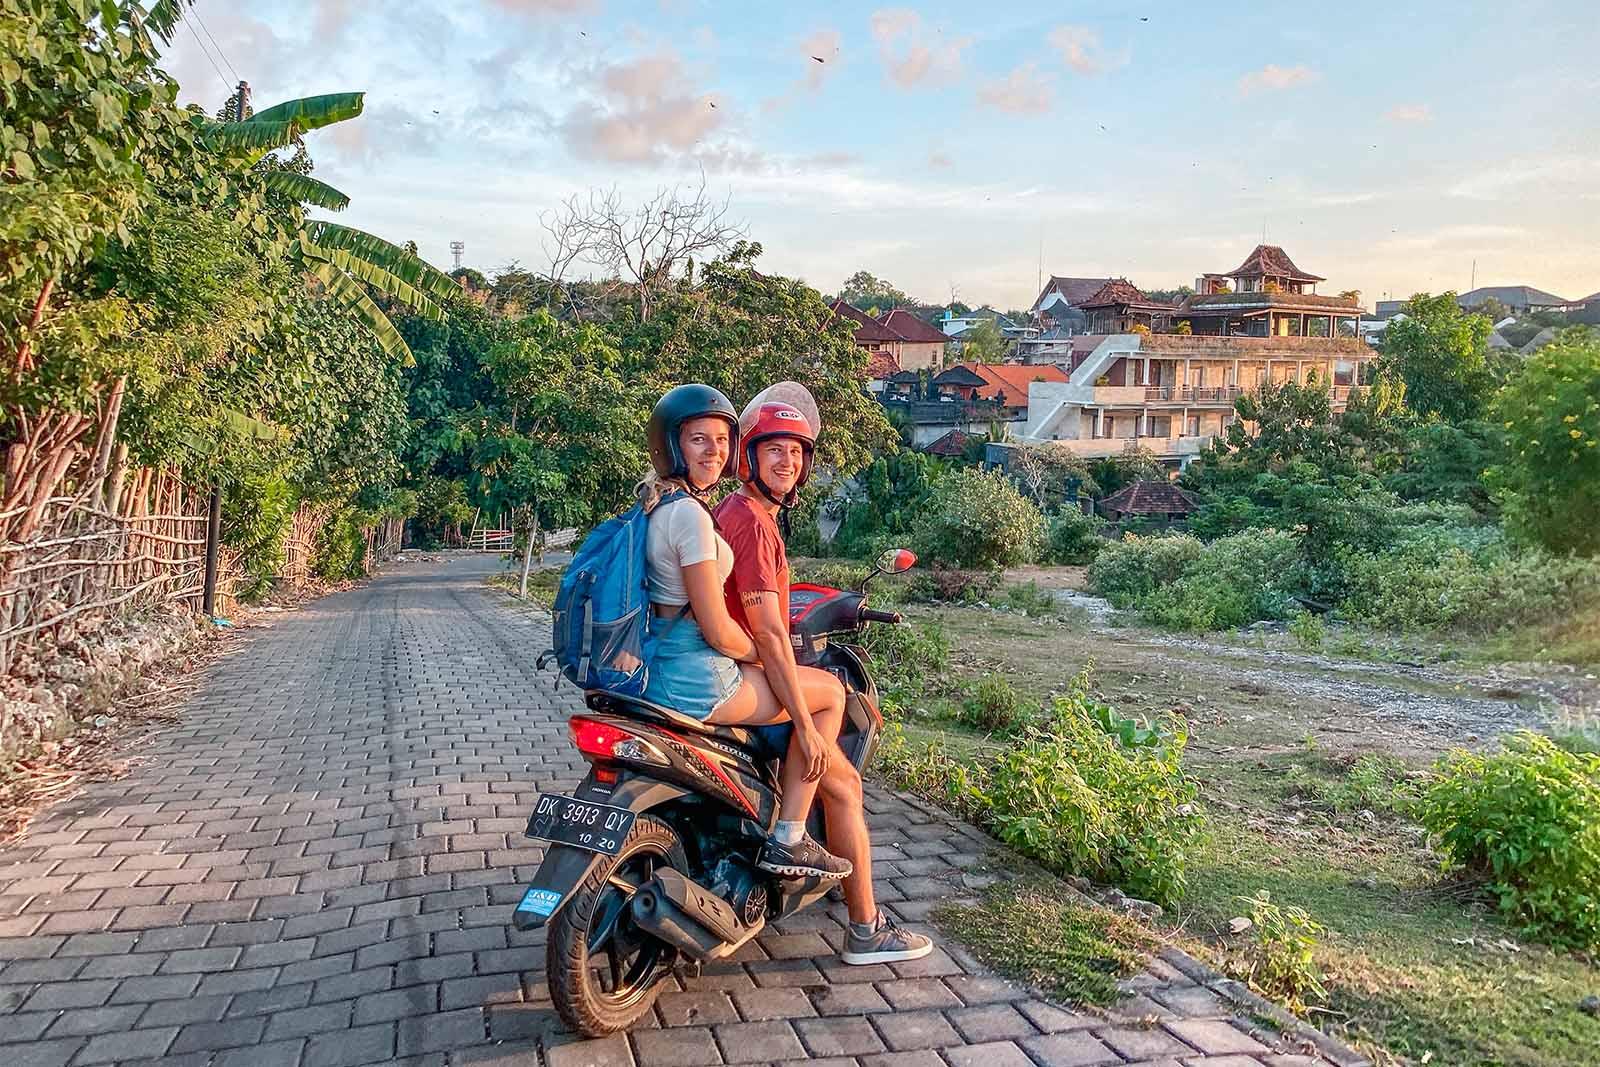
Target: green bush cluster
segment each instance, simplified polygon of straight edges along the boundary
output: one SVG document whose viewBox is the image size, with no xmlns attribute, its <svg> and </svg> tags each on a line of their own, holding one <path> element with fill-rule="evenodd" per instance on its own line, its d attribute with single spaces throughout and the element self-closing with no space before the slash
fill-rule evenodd
<svg viewBox="0 0 1600 1067">
<path fill-rule="evenodd" d="M 1183 894 L 1186 860 L 1204 822 L 1197 803 L 1198 786 L 1181 765 L 1187 735 L 1180 720 L 1169 720 L 1161 730 L 1142 732 L 1133 745 L 1103 724 L 1126 721 L 1089 695 L 1087 672 L 1019 733 L 1007 749 L 965 764 L 932 745 L 914 752 L 899 731 L 889 731 L 881 753 L 887 772 L 897 784 L 948 805 L 986 827 L 994 835 L 1053 870 L 1115 884 L 1136 895 L 1169 904 Z"/>
<path fill-rule="evenodd" d="M 875 681 L 886 698 L 885 711 L 892 712 L 899 705 L 915 699 L 926 689 L 930 680 L 937 677 L 949 667 L 951 649 L 949 639 L 941 623 L 934 621 L 926 623 L 867 627 L 862 642 L 871 657 Z"/>
<path fill-rule="evenodd" d="M 999 572 L 994 570 L 966 570 L 942 568 L 915 571 L 906 589 L 906 600 L 913 603 L 949 603 L 972 604 L 986 599 L 998 586 L 1000 579 Z"/>
<path fill-rule="evenodd" d="M 1593 949 L 1600 943 L 1600 755 L 1569 752 L 1539 734 L 1523 731 L 1507 737 L 1498 751 L 1487 753 L 1455 752 L 1442 759 L 1419 805 L 1420 821 L 1431 832 L 1448 868 L 1458 868 L 1483 878 L 1503 913 L 1523 926 L 1529 934 L 1559 945 Z"/>
<path fill-rule="evenodd" d="M 1205 544 L 1188 534 L 1146 538 L 1133 536 L 1105 549 L 1090 567 L 1090 578 L 1096 590 L 1118 608 L 1137 610 L 1146 620 L 1171 629 L 1200 632 L 1241 626 L 1260 619 L 1285 619 L 1294 605 L 1291 591 L 1301 560 L 1299 543 L 1292 533 L 1269 530 L 1249 530 Z"/>
<path fill-rule="evenodd" d="M 1091 563 L 1107 542 L 1098 534 L 1105 521 L 1073 505 L 1065 505 L 1047 517 L 1047 542 L 1044 554 L 1047 562 L 1060 565 L 1082 565 Z"/>
<path fill-rule="evenodd" d="M 1020 728 L 1027 722 L 1034 710 L 1026 698 L 1017 692 L 1007 679 L 1001 676 L 988 676 L 980 681 L 958 707 L 957 720 L 970 727 L 987 732 L 1008 733 Z"/>
<path fill-rule="evenodd" d="M 1339 610 L 1348 617 L 1381 628 L 1404 631 L 1447 629 L 1467 629 L 1486 633 L 1516 625 L 1535 622 L 1600 599 L 1600 560 L 1555 556 L 1541 549 L 1513 549 L 1492 531 L 1457 528 L 1436 528 L 1420 531 L 1382 552 L 1346 554 L 1342 561 L 1347 591 Z"/>
<path fill-rule="evenodd" d="M 1045 525 L 1042 513 L 999 470 L 956 469 L 945 474 L 935 485 L 912 530 L 913 546 L 924 563 L 964 569 L 1006 567 L 1037 560 L 1044 543 Z"/>
</svg>

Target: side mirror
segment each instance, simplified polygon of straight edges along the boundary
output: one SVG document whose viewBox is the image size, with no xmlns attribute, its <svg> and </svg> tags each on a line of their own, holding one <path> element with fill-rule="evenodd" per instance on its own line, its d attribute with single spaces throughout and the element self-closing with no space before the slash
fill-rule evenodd
<svg viewBox="0 0 1600 1067">
<path fill-rule="evenodd" d="M 888 549 L 879 558 L 876 565 L 878 570 L 885 573 L 894 574 L 903 573 L 915 565 L 917 558 L 914 553 L 906 549 Z"/>
</svg>

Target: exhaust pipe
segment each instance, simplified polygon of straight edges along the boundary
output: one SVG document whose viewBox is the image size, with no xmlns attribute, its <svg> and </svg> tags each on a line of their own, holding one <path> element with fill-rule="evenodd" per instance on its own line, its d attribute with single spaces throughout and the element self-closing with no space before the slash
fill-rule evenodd
<svg viewBox="0 0 1600 1067">
<path fill-rule="evenodd" d="M 691 959 L 702 960 L 722 958 L 736 951 L 765 926 L 765 914 L 748 926 L 738 920 L 729 903 L 676 871 L 663 868 L 652 883 L 639 891 L 631 902 L 631 915 L 639 928 L 678 949 Z"/>
</svg>

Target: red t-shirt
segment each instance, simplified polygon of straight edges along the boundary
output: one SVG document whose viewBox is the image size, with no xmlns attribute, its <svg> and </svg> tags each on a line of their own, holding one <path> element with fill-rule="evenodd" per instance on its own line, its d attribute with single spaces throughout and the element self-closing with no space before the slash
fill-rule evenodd
<svg viewBox="0 0 1600 1067">
<path fill-rule="evenodd" d="M 773 592 L 779 599 L 780 609 L 786 617 L 790 577 L 785 547 L 774 517 L 741 492 L 735 492 L 723 499 L 714 510 L 718 530 L 732 550 L 734 558 L 733 570 L 725 585 L 725 599 L 729 613 L 747 633 L 752 633 L 741 598 L 741 594 L 758 591 Z"/>
</svg>

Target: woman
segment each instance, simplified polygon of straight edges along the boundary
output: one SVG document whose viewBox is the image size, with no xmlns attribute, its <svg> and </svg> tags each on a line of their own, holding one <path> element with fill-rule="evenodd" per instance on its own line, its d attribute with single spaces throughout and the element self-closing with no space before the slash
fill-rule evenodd
<svg viewBox="0 0 1600 1067">
<path fill-rule="evenodd" d="M 735 476 L 739 418 L 728 398 L 712 387 L 692 383 L 672 389 L 657 403 L 649 421 L 648 435 L 653 472 L 637 490 L 649 519 L 646 543 L 647 579 L 656 647 L 643 697 L 684 714 L 718 724 L 756 726 L 791 720 L 788 712 L 776 698 L 758 662 L 754 642 L 728 612 L 723 587 L 733 567 L 733 553 L 716 530 L 706 498 L 721 480 Z M 781 772 L 782 793 L 778 825 L 757 862 L 763 869 L 786 875 L 844 878 L 852 871 L 850 863 L 829 853 L 804 832 L 804 824 L 842 724 L 845 692 L 838 681 L 824 671 L 806 670 L 801 683 L 806 713 L 794 717 L 792 736 Z"/>
</svg>

